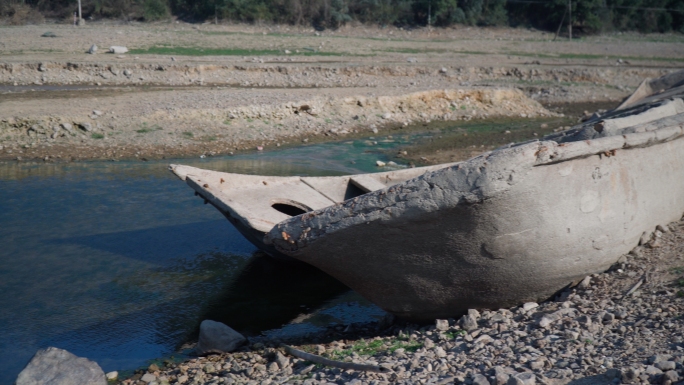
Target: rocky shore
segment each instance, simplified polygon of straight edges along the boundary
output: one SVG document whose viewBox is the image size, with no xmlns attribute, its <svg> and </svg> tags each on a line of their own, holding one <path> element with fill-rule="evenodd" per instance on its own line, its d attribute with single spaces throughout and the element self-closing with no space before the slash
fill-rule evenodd
<svg viewBox="0 0 684 385">
<path fill-rule="evenodd" d="M 293 341 L 285 341 L 254 338 L 244 347 L 233 353 L 200 357 L 181 363 L 168 362 L 166 366 L 151 365 L 147 370 L 139 370 L 129 378 L 118 380 L 122 384 L 229 384 L 239 383 L 260 384 L 290 383 L 295 384 L 387 384 L 391 383 L 452 384 L 677 384 L 684 375 L 684 326 L 681 315 L 684 308 L 684 220 L 657 229 L 638 246 L 622 258 L 607 272 L 588 276 L 577 285 L 560 292 L 555 298 L 543 303 L 527 303 L 515 308 L 495 310 L 472 309 L 460 319 L 438 320 L 429 325 L 403 324 L 388 317 L 386 322 L 332 326 L 324 333 Z M 347 370 L 319 365 L 288 355 L 282 348 L 282 343 L 292 344 L 296 348 L 334 360 L 380 366 L 381 372 Z"/>
</svg>

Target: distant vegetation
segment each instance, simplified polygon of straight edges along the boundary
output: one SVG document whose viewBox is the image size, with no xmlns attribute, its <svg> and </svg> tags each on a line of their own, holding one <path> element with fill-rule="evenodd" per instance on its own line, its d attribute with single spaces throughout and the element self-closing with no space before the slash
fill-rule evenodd
<svg viewBox="0 0 684 385">
<path fill-rule="evenodd" d="M 163 20 L 173 16 L 189 21 L 233 21 L 259 23 L 284 23 L 296 25 L 311 25 L 318 29 L 336 28 L 353 21 L 384 26 L 390 25 L 408 27 L 431 25 L 436 26 L 448 26 L 456 24 L 479 26 L 528 26 L 555 32 L 563 21 L 562 32 L 566 31 L 565 25 L 570 18 L 567 12 L 568 0 L 82 0 L 84 19 L 114 18 L 145 21 Z M 587 34 L 611 31 L 669 32 L 673 31 L 684 33 L 684 0 L 572 0 L 572 23 L 574 32 Z M 39 23 L 46 18 L 69 19 L 76 9 L 77 0 L 0 0 L 0 15 L 12 24 Z"/>
</svg>

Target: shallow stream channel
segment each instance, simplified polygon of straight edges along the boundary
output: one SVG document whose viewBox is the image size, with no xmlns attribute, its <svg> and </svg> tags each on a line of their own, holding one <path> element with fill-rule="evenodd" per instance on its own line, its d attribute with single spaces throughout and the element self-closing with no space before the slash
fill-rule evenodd
<svg viewBox="0 0 684 385">
<path fill-rule="evenodd" d="M 224 157 L 151 162 L 0 163 L 0 343 L 0 384 L 11 384 L 39 347 L 55 346 L 98 362 L 106 372 L 132 370 L 160 357 L 182 357 L 181 346 L 196 337 L 199 323 L 206 318 L 221 321 L 248 335 L 294 336 L 318 331 L 334 323 L 368 322 L 382 317 L 385 313 L 322 272 L 308 266 L 272 261 L 244 239 L 218 211 L 193 194 L 193 190 L 167 170 L 168 163 L 181 163 L 214 170 L 263 175 L 298 175 L 317 176 L 386 171 L 392 168 L 376 166 L 376 161 L 396 161 L 395 169 L 408 166 L 412 149 L 423 149 L 475 130 L 466 124 L 450 127 L 443 125 L 403 133 L 316 144 Z M 505 143 L 509 131 L 540 125 L 541 121 L 495 122 L 485 130 Z M 484 145 L 470 141 L 464 143 L 475 151 Z M 558 126 L 558 120 L 549 119 L 549 131 Z M 406 150 L 409 156 L 395 157 Z"/>
</svg>

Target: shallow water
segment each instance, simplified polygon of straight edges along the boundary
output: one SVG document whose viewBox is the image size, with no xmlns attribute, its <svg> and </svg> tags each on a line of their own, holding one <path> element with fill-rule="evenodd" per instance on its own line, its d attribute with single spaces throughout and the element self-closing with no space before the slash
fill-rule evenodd
<svg viewBox="0 0 684 385">
<path fill-rule="evenodd" d="M 193 195 L 193 191 L 166 169 L 169 162 L 90 162 L 66 164 L 0 164 L 0 340 L 0 384 L 10 384 L 38 348 L 56 346 L 97 361 L 105 371 L 131 369 L 144 364 L 150 359 L 171 353 L 196 332 L 199 321 L 208 318 L 221 320 L 249 335 L 268 330 L 275 335 L 312 331 L 330 322 L 362 321 L 382 312 L 351 294 L 343 285 L 312 268 L 279 263 L 261 255 L 212 207 Z M 375 159 L 386 159 L 381 151 L 396 144 L 392 141 L 370 146 L 363 139 L 339 143 L 322 144 L 233 157 L 183 160 L 177 162 L 212 169 L 255 174 L 282 175 L 338 175 L 375 170 Z M 302 320 L 302 316 L 319 307 L 318 323 Z M 340 296 L 347 310 L 335 308 Z"/>
</svg>

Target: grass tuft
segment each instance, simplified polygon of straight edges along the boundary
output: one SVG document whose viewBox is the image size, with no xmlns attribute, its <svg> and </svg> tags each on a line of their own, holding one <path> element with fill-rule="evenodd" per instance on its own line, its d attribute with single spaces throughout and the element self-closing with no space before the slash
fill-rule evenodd
<svg viewBox="0 0 684 385">
<path fill-rule="evenodd" d="M 141 129 L 135 131 L 142 134 L 156 131 L 163 130 L 163 128 L 158 125 L 148 126 L 146 122 L 142 122 Z"/>
<path fill-rule="evenodd" d="M 284 51 L 280 50 L 254 49 L 232 48 L 214 48 L 192 47 L 155 46 L 144 49 L 131 49 L 130 54 L 149 54 L 166 55 L 189 56 L 278 56 L 285 55 Z M 320 52 L 305 50 L 297 52 L 297 49 L 290 49 L 291 53 L 288 56 L 296 55 L 301 56 L 359 56 L 346 53 L 328 52 L 318 51 Z"/>
</svg>

